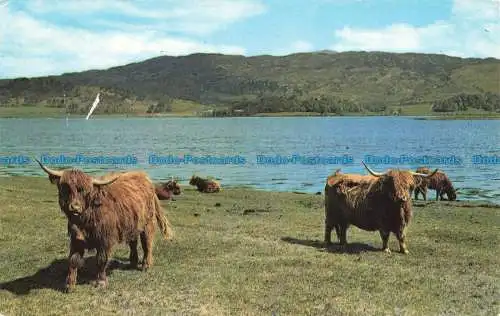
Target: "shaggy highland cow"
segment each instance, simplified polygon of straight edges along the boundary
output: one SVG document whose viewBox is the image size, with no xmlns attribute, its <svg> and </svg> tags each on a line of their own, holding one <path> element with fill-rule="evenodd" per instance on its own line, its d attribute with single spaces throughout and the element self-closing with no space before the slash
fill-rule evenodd
<svg viewBox="0 0 500 316">
<path fill-rule="evenodd" d="M 167 200 L 172 199 L 172 195 L 180 195 L 181 193 L 181 189 L 179 184 L 173 178 L 162 185 L 155 186 L 156 195 L 157 195 L 160 200 Z"/>
<path fill-rule="evenodd" d="M 96 286 L 107 287 L 106 269 L 114 246 L 121 243 L 128 243 L 130 250 L 130 265 L 136 269 L 139 261 L 137 249 L 139 237 L 144 254 L 141 268 L 146 271 L 153 263 L 153 241 L 157 223 L 165 239 L 172 239 L 173 233 L 169 222 L 164 215 L 155 191 L 154 185 L 145 173 L 138 172 L 113 173 L 102 177 L 94 178 L 77 169 L 53 170 L 43 165 L 40 161 L 36 160 L 41 167 L 49 176 L 50 181 L 57 185 L 59 197 L 59 206 L 68 219 L 68 229 L 70 241 L 69 268 L 66 281 L 66 290 L 69 291 L 75 288 L 77 277 L 77 269 L 83 266 L 85 250 L 96 249 L 97 270 Z"/>
<path fill-rule="evenodd" d="M 193 175 L 191 179 L 190 180 L 189 184 L 193 186 L 196 186 L 198 191 L 205 193 L 213 193 L 218 192 L 222 189 L 221 188 L 220 184 L 216 181 L 212 180 L 204 179 L 200 177 L 196 176 Z"/>
<path fill-rule="evenodd" d="M 436 190 L 436 201 L 440 200 L 444 200 L 443 195 L 446 194 L 449 201 L 455 201 L 457 197 L 456 193 L 457 191 L 454 187 L 449 179 L 445 173 L 440 171 L 433 176 L 429 178 L 423 178 L 420 182 L 415 188 L 414 199 L 418 200 L 419 193 L 421 193 L 424 200 L 427 200 L 427 190 L 429 189 Z M 416 173 L 429 174 L 430 172 L 429 168 L 423 167 L 418 167 Z"/>
<path fill-rule="evenodd" d="M 347 229 L 351 224 L 363 230 L 370 231 L 378 230 L 382 239 L 383 251 L 390 252 L 388 245 L 389 236 L 391 232 L 397 236 L 401 253 L 408 253 L 405 238 L 405 229 L 412 217 L 412 208 L 410 192 L 410 187 L 414 186 L 414 176 L 429 177 L 437 172 L 437 168 L 431 175 L 421 174 L 410 171 L 390 170 L 384 173 L 376 173 L 363 163 L 365 167 L 376 180 L 365 182 L 352 186 L 351 180 L 344 181 L 341 177 L 331 185 L 327 183 L 325 187 L 325 232 L 324 241 L 326 245 L 331 244 L 331 232 L 334 227 L 341 246 L 347 245 Z"/>
</svg>

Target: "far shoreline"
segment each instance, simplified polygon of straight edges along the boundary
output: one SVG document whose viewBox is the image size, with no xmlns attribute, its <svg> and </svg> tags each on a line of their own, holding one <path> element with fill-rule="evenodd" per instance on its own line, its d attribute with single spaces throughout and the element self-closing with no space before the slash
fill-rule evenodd
<svg viewBox="0 0 500 316">
<path fill-rule="evenodd" d="M 275 113 L 259 113 L 250 115 L 232 116 L 215 116 L 211 117 L 205 116 L 201 116 L 188 113 L 150 114 L 141 113 L 123 114 L 94 114 L 88 120 L 97 119 L 110 119 L 143 118 L 159 119 L 160 118 L 195 118 L 204 119 L 223 118 L 227 119 L 236 118 L 255 118 L 271 117 L 273 118 L 302 117 L 355 118 L 378 117 L 398 117 L 419 120 L 500 120 L 500 113 L 469 113 L 446 114 L 411 114 L 387 115 L 376 113 L 356 113 L 334 114 L 324 114 L 312 112 L 279 112 Z M 0 109 L 0 119 L 38 119 L 42 118 L 53 119 L 67 119 L 71 120 L 78 119 L 85 119 L 86 115 L 80 114 L 69 115 L 57 113 L 41 113 L 37 112 L 19 113 L 3 113 Z"/>
</svg>

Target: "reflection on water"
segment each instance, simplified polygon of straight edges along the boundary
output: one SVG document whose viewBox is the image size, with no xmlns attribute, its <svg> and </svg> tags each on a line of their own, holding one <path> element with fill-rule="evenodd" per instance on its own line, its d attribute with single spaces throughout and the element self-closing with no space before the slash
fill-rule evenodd
<svg viewBox="0 0 500 316">
<path fill-rule="evenodd" d="M 98 173 L 119 169 L 145 169 L 154 180 L 160 181 L 174 176 L 181 179 L 181 183 L 186 184 L 193 173 L 220 178 L 224 186 L 250 186 L 267 190 L 314 192 L 323 190 L 326 176 L 340 167 L 343 172 L 366 173 L 360 162 L 367 155 L 400 157 L 400 155 L 419 156 L 462 157 L 461 165 L 433 165 L 445 171 L 460 190 L 459 199 L 500 201 L 500 165 L 472 165 L 472 155 L 500 155 L 497 147 L 500 140 L 500 124 L 498 120 L 456 121 L 429 121 L 398 117 L 366 117 L 354 118 L 294 117 L 288 118 L 137 118 L 109 119 L 70 119 L 66 127 L 66 119 L 0 119 L 1 155 L 16 154 L 39 157 L 45 153 L 55 156 L 59 154 L 97 156 L 101 155 L 116 156 L 134 155 L 138 160 L 138 165 L 90 165 L 76 166 L 92 173 Z M 242 156 L 247 159 L 244 165 L 200 165 L 190 164 L 150 165 L 148 161 L 149 154 L 181 156 L 189 154 L 196 157 L 209 155 L 216 156 Z M 280 156 L 291 157 L 295 154 L 306 156 L 337 157 L 345 155 L 353 156 L 353 162 L 346 165 L 297 164 L 279 165 L 257 165 L 257 155 Z M 0 166 L 0 176 L 31 175 L 44 175 L 37 164 L 33 163 L 26 165 Z M 395 167 L 416 169 L 416 165 L 372 165 L 373 169 L 380 171 Z M 55 169 L 63 165 L 49 165 Z M 434 197 L 431 190 L 429 197 Z"/>
</svg>

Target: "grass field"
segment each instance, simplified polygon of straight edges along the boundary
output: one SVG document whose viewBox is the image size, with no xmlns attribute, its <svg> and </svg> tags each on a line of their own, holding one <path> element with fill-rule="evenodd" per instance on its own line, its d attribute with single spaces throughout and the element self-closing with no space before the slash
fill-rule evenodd
<svg viewBox="0 0 500 316">
<path fill-rule="evenodd" d="M 24 117 L 28 118 L 35 117 L 66 117 L 65 109 L 45 107 L 24 106 L 22 107 L 0 107 L 0 117 L 5 117 L 20 118 Z"/>
<path fill-rule="evenodd" d="M 402 111 L 401 116 L 420 116 L 424 119 L 452 120 L 453 119 L 500 119 L 500 113 L 490 112 L 474 109 L 457 113 L 437 113 L 430 111 L 430 104 L 417 104 L 415 105 L 409 105 L 402 107 Z M 100 117 L 113 118 L 132 117 L 200 117 L 202 112 L 213 108 L 213 106 L 205 106 L 192 102 L 180 100 L 176 100 L 173 104 L 172 112 L 157 114 L 141 113 L 119 114 L 93 114 L 91 118 Z M 66 113 L 64 109 L 38 106 L 25 106 L 21 107 L 0 107 L 0 118 L 41 118 L 45 117 L 60 118 L 66 117 Z M 251 116 L 274 117 L 307 116 L 321 116 L 321 113 L 311 112 L 279 112 L 275 113 L 259 113 Z M 341 116 L 380 116 L 385 114 L 372 112 L 365 112 L 361 113 L 345 113 Z M 87 115 L 71 114 L 70 118 L 83 118 Z M 399 107 L 391 107 L 389 113 L 395 110 L 399 109 Z M 329 116 L 337 116 L 334 114 L 329 114 Z"/>
<path fill-rule="evenodd" d="M 343 253 L 335 246 L 325 250 L 322 245 L 324 209 L 322 195 L 265 192 L 248 189 L 227 189 L 217 194 L 202 194 L 187 188 L 173 201 L 162 203 L 175 231 L 174 241 L 162 241 L 158 231 L 154 252 L 155 265 L 147 272 L 125 270 L 129 248 L 123 245 L 115 249 L 114 262 L 109 269 L 109 288 L 102 290 L 91 285 L 95 271 L 93 254 L 88 255 L 85 268 L 80 270 L 76 292 L 69 294 L 62 293 L 67 266 L 68 242 L 65 219 L 58 207 L 56 188 L 45 178 L 0 178 L 0 314 L 11 315 L 166 315 L 301 315 L 498 315 L 500 279 L 499 254 L 500 209 L 462 202 L 415 202 L 415 217 L 408 230 L 409 255 L 399 254 L 396 240 L 392 234 L 390 239 L 391 255 L 379 251 L 381 244 L 378 233 L 365 232 L 353 227 L 348 232 L 349 247 Z"/>
</svg>

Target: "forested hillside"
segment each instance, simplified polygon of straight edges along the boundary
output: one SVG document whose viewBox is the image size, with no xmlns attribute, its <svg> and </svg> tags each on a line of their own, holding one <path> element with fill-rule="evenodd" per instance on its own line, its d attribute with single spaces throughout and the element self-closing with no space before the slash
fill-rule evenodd
<svg viewBox="0 0 500 316">
<path fill-rule="evenodd" d="M 384 112 L 389 107 L 431 103 L 433 111 L 458 111 L 469 106 L 495 111 L 499 109 L 497 100 L 500 93 L 500 59 L 465 59 L 443 55 L 407 53 L 403 54 L 379 52 L 347 52 L 341 53 L 317 52 L 294 54 L 280 57 L 266 55 L 250 57 L 215 54 L 195 54 L 179 57 L 163 56 L 140 62 L 103 70 L 96 70 L 39 78 L 21 78 L 10 80 L 0 80 L 0 106 L 11 106 L 34 105 L 46 107 L 68 107 L 70 112 L 83 113 L 88 109 L 97 91 L 101 91 L 102 105 L 96 113 L 125 113 L 168 112 L 174 110 L 171 103 L 181 100 L 208 105 L 216 109 L 223 109 L 227 112 L 253 113 L 260 112 L 306 112 L 337 113 L 371 111 Z M 454 98 L 459 98 L 462 105 L 458 106 Z M 486 105 L 478 104 L 484 102 L 491 102 Z"/>
</svg>

